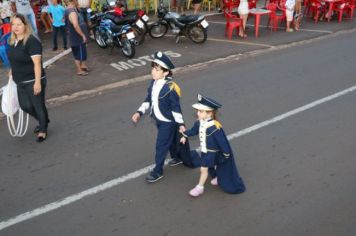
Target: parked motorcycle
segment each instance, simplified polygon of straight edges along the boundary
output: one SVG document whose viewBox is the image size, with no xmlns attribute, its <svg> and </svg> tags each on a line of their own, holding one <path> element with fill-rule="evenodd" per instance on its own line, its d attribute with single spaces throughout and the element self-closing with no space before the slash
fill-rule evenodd
<svg viewBox="0 0 356 236">
<path fill-rule="evenodd" d="M 148 25 L 147 25 L 149 18 L 146 14 L 145 11 L 138 9 L 140 10 L 134 10 L 122 12 L 121 17 L 123 17 L 125 21 L 126 20 L 128 24 L 130 24 L 135 34 L 137 40 L 140 46 L 143 42 L 144 42 L 145 38 L 146 33 L 147 35 L 148 29 Z M 116 13 L 117 16 L 120 13 Z"/>
<path fill-rule="evenodd" d="M 111 47 L 111 51 L 115 47 L 120 48 L 123 55 L 129 58 L 134 57 L 135 53 L 135 45 L 139 43 L 135 40 L 135 35 L 133 30 L 131 26 L 124 21 L 115 21 L 115 18 L 113 18 L 112 14 L 106 13 L 96 13 L 90 16 L 91 22 L 94 23 L 93 29 L 95 40 L 98 46 L 102 48 Z"/>
<path fill-rule="evenodd" d="M 102 11 L 110 15 L 111 19 L 117 24 L 129 24 L 132 28 L 135 34 L 135 37 L 139 45 L 143 43 L 145 39 L 145 35 L 146 35 L 148 31 L 148 27 L 147 23 L 149 19 L 149 18 L 143 10 L 139 10 L 123 11 L 121 7 L 114 4 L 116 3 L 112 1 L 107 4 L 104 4 Z M 98 23 L 93 19 L 91 23 L 92 23 L 92 27 Z"/>
<path fill-rule="evenodd" d="M 181 16 L 174 12 L 169 12 L 167 8 L 163 6 L 162 0 L 158 9 L 158 21 L 152 24 L 149 30 L 149 35 L 153 38 L 160 38 L 167 34 L 169 27 L 172 33 L 176 36 L 176 42 L 178 43 L 180 36 L 185 36 L 192 40 L 195 43 L 201 44 L 205 42 L 207 38 L 207 29 L 209 25 L 204 16 L 199 15 L 195 15 Z"/>
</svg>

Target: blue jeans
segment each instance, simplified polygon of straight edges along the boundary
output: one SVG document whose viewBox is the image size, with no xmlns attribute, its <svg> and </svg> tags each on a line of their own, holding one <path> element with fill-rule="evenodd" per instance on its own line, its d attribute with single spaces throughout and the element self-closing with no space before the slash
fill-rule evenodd
<svg viewBox="0 0 356 236">
<path fill-rule="evenodd" d="M 33 11 L 29 14 L 24 14 L 25 18 L 26 16 L 28 20 L 31 25 L 33 30 L 35 34 L 38 34 L 36 23 L 36 18 L 34 13 Z"/>
<path fill-rule="evenodd" d="M 4 24 L 9 23 L 10 23 L 10 17 L 5 17 L 7 18 L 3 18 L 2 20 Z"/>
<path fill-rule="evenodd" d="M 10 64 L 7 56 L 6 50 L 6 46 L 4 45 L 0 45 L 0 58 L 2 59 L 4 67 L 6 68 L 10 68 Z"/>
</svg>

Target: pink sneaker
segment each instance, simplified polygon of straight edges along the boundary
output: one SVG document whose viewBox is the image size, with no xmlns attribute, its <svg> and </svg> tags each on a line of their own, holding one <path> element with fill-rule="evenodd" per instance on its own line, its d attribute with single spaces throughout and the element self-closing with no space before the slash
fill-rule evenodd
<svg viewBox="0 0 356 236">
<path fill-rule="evenodd" d="M 212 179 L 210 183 L 212 184 L 210 185 L 217 186 L 218 184 L 217 177 L 216 177 Z"/>
<path fill-rule="evenodd" d="M 197 185 L 197 186 L 192 189 L 189 191 L 189 195 L 191 195 L 193 197 L 197 197 L 203 194 L 204 192 L 204 188 L 201 187 Z"/>
</svg>

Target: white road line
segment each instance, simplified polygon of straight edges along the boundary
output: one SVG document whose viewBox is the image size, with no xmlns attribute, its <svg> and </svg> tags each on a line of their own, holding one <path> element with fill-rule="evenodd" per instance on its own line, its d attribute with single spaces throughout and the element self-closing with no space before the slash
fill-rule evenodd
<svg viewBox="0 0 356 236">
<path fill-rule="evenodd" d="M 255 43 L 251 42 L 241 41 L 232 40 L 224 39 L 211 38 L 207 38 L 207 41 L 223 42 L 225 43 L 236 44 L 247 45 L 254 46 L 258 46 L 270 48 L 274 48 L 276 46 L 265 44 Z M 171 37 L 176 37 L 176 35 L 167 34 L 164 36 Z"/>
<path fill-rule="evenodd" d="M 310 103 L 303 106 L 290 111 L 275 117 L 271 119 L 267 120 L 255 125 L 232 134 L 228 135 L 228 140 L 234 139 L 257 130 L 287 118 L 317 106 L 347 94 L 352 92 L 356 90 L 356 86 L 354 86 L 339 92 L 323 98 Z"/>
<path fill-rule="evenodd" d="M 151 165 L 104 183 L 95 187 L 91 188 L 79 193 L 70 196 L 63 199 L 46 205 L 27 212 L 6 220 L 0 222 L 0 231 L 11 226 L 27 220 L 29 220 L 38 216 L 57 209 L 75 202 L 87 197 L 103 191 L 114 187 L 120 184 L 136 178 L 141 176 L 149 172 L 154 166 L 153 164 Z M 331 95 L 315 101 L 285 113 L 277 116 L 273 118 L 247 128 L 228 135 L 229 140 L 235 139 L 242 136 L 287 118 L 322 104 L 352 92 L 356 90 L 356 85 Z"/>
<path fill-rule="evenodd" d="M 71 51 L 70 47 L 69 49 L 66 50 L 62 52 L 48 60 L 43 63 L 43 67 L 45 68 L 51 64 L 52 64 L 56 61 L 60 59 L 62 57 L 70 53 Z"/>
<path fill-rule="evenodd" d="M 322 33 L 326 33 L 330 34 L 334 32 L 332 31 L 322 30 L 312 29 L 300 28 L 299 31 L 316 32 Z M 216 24 L 221 24 L 225 25 L 226 23 L 227 22 L 219 21 L 208 21 L 209 23 Z M 246 26 L 252 27 L 256 27 L 255 26 L 254 24 L 246 24 Z M 265 25 L 260 25 L 259 28 L 267 28 L 267 26 Z M 285 27 L 276 27 L 279 29 L 285 29 Z"/>
<path fill-rule="evenodd" d="M 253 46 L 258 46 L 270 48 L 276 47 L 275 46 L 267 44 L 254 43 L 252 42 L 240 41 L 224 39 L 208 38 L 206 39 L 209 41 L 222 42 L 226 43 L 237 44 Z"/>
</svg>

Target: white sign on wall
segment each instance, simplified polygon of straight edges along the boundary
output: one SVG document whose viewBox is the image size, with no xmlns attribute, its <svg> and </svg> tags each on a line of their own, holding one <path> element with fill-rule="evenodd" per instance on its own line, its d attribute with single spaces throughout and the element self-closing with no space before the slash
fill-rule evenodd
<svg viewBox="0 0 356 236">
<path fill-rule="evenodd" d="M 153 60 L 153 55 L 149 55 L 145 56 L 142 56 L 134 59 L 130 59 L 126 61 L 120 61 L 116 63 L 111 63 L 110 65 L 120 71 L 132 69 L 136 67 L 139 67 L 147 65 L 147 63 L 151 63 Z M 182 55 L 178 53 L 171 51 L 164 51 L 164 52 L 167 56 L 175 58 L 177 57 L 181 57 Z"/>
</svg>

